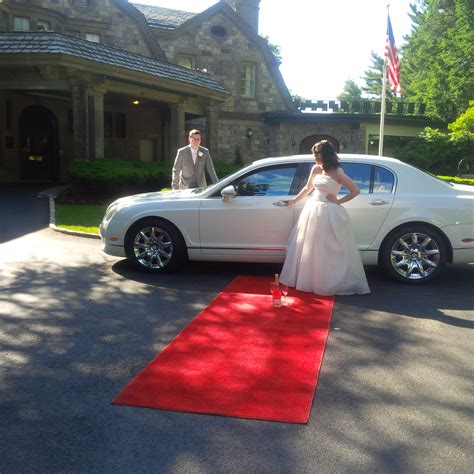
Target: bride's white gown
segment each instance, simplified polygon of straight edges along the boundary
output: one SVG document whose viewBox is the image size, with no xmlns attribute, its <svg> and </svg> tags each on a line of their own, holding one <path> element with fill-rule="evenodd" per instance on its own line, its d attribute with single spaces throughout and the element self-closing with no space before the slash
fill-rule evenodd
<svg viewBox="0 0 474 474">
<path fill-rule="evenodd" d="M 288 242 L 285 262 L 280 277 L 281 282 L 302 291 L 313 292 L 320 295 L 342 295 L 370 293 L 364 270 L 354 236 L 349 215 L 342 205 L 331 203 L 326 200 L 326 195 L 330 194 L 336 196 L 341 185 L 328 175 L 318 174 L 313 181 L 314 189 L 313 193 L 308 199 L 302 211 L 297 224 L 292 230 Z"/>
</svg>

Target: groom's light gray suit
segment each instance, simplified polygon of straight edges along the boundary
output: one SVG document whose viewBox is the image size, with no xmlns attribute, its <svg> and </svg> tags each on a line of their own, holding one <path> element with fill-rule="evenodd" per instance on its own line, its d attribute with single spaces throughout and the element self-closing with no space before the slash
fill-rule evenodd
<svg viewBox="0 0 474 474">
<path fill-rule="evenodd" d="M 199 146 L 196 158 L 196 163 L 193 162 L 192 154 L 190 145 L 178 150 L 174 164 L 172 174 L 172 189 L 186 189 L 207 186 L 205 174 L 206 169 L 213 183 L 217 182 L 218 180 L 208 148 Z"/>
</svg>

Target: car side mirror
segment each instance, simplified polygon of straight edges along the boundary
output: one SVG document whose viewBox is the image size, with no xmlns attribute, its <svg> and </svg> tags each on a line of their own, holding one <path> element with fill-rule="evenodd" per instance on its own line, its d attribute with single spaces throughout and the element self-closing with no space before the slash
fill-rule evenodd
<svg viewBox="0 0 474 474">
<path fill-rule="evenodd" d="M 234 187 L 233 185 L 229 185 L 222 189 L 221 194 L 223 201 L 223 202 L 228 203 L 236 196 L 236 192 Z"/>
</svg>

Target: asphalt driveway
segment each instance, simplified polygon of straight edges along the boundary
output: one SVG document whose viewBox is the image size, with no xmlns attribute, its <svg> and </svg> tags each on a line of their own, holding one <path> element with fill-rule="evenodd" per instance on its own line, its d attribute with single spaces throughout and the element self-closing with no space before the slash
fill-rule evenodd
<svg viewBox="0 0 474 474">
<path fill-rule="evenodd" d="M 191 264 L 183 272 L 163 277 L 138 273 L 123 261 L 102 254 L 99 241 L 60 234 L 48 229 L 47 200 L 35 198 L 36 190 L 30 189 L 29 195 L 14 189 L 0 191 L 1 244 L 0 249 L 1 386 L 0 397 L 0 473 L 59 472 L 86 473 L 258 473 L 352 473 L 356 472 L 469 473 L 474 465 L 472 439 L 472 329 L 474 325 L 473 264 L 447 268 L 443 275 L 431 284 L 414 288 L 389 281 L 375 268 L 366 268 L 372 291 L 371 295 L 337 297 L 332 319 L 331 330 L 309 424 L 297 425 L 109 405 L 114 397 L 166 344 L 238 274 L 271 275 L 280 268 L 273 265 Z"/>
</svg>

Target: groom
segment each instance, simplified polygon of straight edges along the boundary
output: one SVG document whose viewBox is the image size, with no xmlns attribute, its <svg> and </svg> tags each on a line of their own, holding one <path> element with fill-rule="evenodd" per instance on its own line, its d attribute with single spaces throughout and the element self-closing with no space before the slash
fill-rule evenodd
<svg viewBox="0 0 474 474">
<path fill-rule="evenodd" d="M 189 132 L 189 145 L 178 150 L 172 172 L 172 186 L 173 190 L 203 187 L 207 186 L 205 175 L 205 170 L 207 170 L 213 183 L 217 182 L 218 180 L 210 154 L 208 149 L 200 146 L 201 140 L 200 130 L 194 129 Z"/>
</svg>

